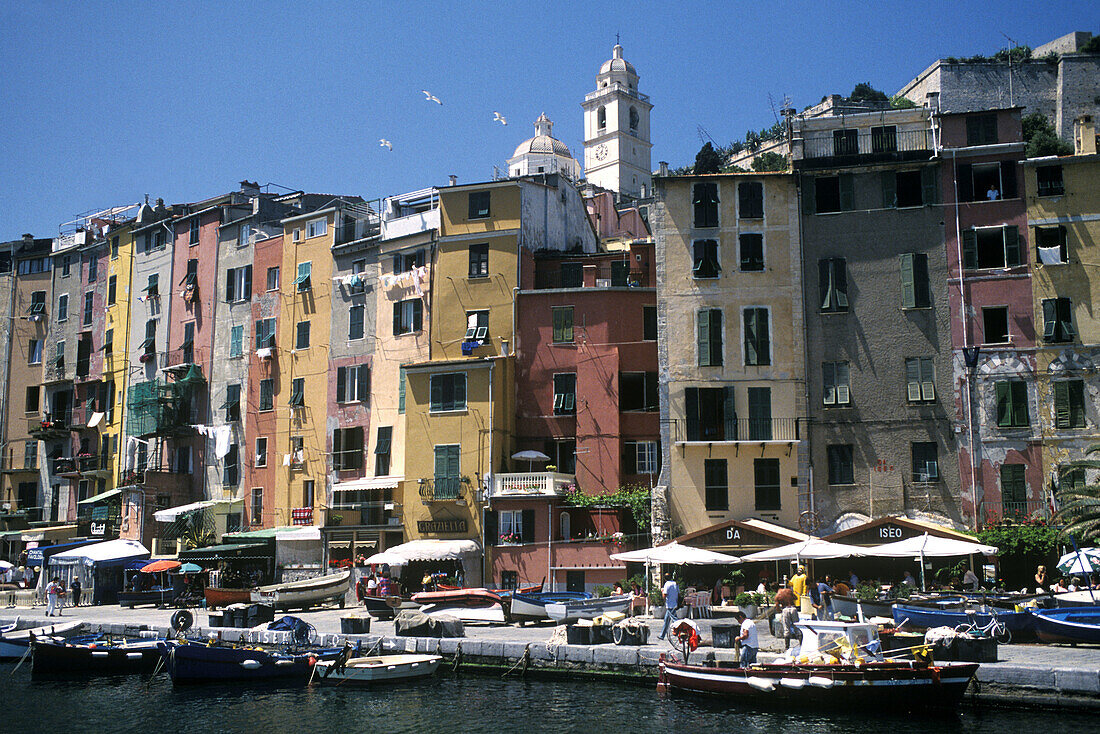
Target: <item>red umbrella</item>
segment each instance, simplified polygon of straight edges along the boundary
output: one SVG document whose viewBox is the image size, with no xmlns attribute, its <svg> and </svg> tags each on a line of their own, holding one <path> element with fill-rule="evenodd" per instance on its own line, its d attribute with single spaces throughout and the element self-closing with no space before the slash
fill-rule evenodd
<svg viewBox="0 0 1100 734">
<path fill-rule="evenodd" d="M 178 561 L 165 559 L 151 562 L 140 569 L 140 572 L 145 573 L 155 573 L 172 570 L 179 567 L 182 564 Z"/>
</svg>

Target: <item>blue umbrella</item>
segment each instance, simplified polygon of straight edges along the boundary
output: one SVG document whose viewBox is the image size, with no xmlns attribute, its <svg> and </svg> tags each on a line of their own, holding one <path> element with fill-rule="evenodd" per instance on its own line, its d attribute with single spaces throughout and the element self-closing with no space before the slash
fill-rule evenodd
<svg viewBox="0 0 1100 734">
<path fill-rule="evenodd" d="M 185 563 L 179 568 L 178 573 L 183 574 L 201 573 L 204 570 L 199 565 L 192 563 Z"/>
</svg>

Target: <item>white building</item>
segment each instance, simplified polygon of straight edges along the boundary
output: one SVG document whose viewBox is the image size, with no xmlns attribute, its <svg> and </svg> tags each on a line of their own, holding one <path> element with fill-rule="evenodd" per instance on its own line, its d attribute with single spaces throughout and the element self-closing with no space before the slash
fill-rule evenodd
<svg viewBox="0 0 1100 734">
<path fill-rule="evenodd" d="M 535 122 L 535 136 L 524 141 L 515 150 L 513 156 L 507 160 L 509 175 L 513 177 L 533 175 L 544 173 L 559 173 L 573 181 L 579 180 L 581 167 L 578 161 L 573 157 L 567 145 L 551 135 L 553 123 L 543 113 Z"/>
<path fill-rule="evenodd" d="M 613 57 L 602 65 L 596 79 L 597 90 L 586 95 L 582 105 L 585 117 L 584 154 L 584 168 L 588 183 L 621 194 L 643 198 L 651 195 L 651 170 L 650 114 L 652 107 L 647 96 L 638 91 L 638 76 L 633 65 L 623 59 L 621 46 L 616 44 L 613 49 Z"/>
</svg>

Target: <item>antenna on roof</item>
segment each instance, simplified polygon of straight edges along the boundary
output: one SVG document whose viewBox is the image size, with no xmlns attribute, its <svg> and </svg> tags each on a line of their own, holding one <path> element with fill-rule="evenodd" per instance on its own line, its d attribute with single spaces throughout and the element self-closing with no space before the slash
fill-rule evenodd
<svg viewBox="0 0 1100 734">
<path fill-rule="evenodd" d="M 1009 106 L 1014 106 L 1013 82 L 1012 73 L 1012 51 L 1020 45 L 1017 42 L 1002 31 L 1001 34 L 1003 36 L 1012 44 L 1006 54 L 1008 66 L 1009 92 Z"/>
<path fill-rule="evenodd" d="M 697 132 L 702 143 L 709 141 L 716 146 L 718 144 L 706 129 L 700 125 L 697 125 Z"/>
</svg>

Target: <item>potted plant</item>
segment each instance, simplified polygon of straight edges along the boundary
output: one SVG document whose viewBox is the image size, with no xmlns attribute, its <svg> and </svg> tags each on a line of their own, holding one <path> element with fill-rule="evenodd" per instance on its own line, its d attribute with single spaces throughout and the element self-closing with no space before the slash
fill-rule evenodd
<svg viewBox="0 0 1100 734">
<path fill-rule="evenodd" d="M 758 610 L 755 604 L 754 594 L 742 592 L 735 597 L 734 601 L 735 605 L 741 609 L 749 619 L 753 619 L 757 616 Z"/>
<path fill-rule="evenodd" d="M 665 607 L 663 595 L 660 589 L 652 589 L 649 593 L 649 600 L 651 611 L 651 615 L 655 618 L 660 619 L 665 616 Z"/>
<path fill-rule="evenodd" d="M 739 595 L 745 591 L 746 578 L 744 572 L 744 571 L 737 569 L 731 572 L 728 584 L 734 589 L 735 595 Z"/>
</svg>

